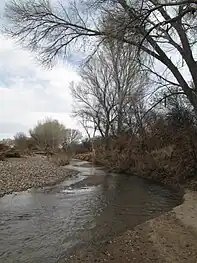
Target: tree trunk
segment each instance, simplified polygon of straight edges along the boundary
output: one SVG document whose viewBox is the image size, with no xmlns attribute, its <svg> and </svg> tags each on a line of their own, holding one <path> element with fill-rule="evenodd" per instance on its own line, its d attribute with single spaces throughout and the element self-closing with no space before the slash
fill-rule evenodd
<svg viewBox="0 0 197 263">
<path fill-rule="evenodd" d="M 191 93 L 187 95 L 188 99 L 192 105 L 193 106 L 196 117 L 197 117 L 197 95 L 196 91 L 195 91 L 191 89 L 190 92 Z"/>
<path fill-rule="evenodd" d="M 118 118 L 117 131 L 117 135 L 120 135 L 122 131 L 122 108 L 118 113 Z"/>
</svg>

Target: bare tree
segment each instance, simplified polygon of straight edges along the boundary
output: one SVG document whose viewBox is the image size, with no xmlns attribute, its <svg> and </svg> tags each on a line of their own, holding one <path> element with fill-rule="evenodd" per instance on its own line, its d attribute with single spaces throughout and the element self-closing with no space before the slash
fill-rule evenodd
<svg viewBox="0 0 197 263">
<path fill-rule="evenodd" d="M 57 6 L 52 6 L 49 0 L 43 0 L 33 1 L 35 0 L 25 1 L 11 0 L 6 4 L 5 11 L 5 17 L 10 23 L 9 28 L 6 24 L 4 31 L 8 34 L 22 42 L 23 46 L 33 51 L 37 51 L 39 60 L 46 65 L 50 66 L 54 59 L 59 56 L 63 57 L 68 54 L 74 43 L 79 48 L 85 45 L 89 42 L 86 36 L 93 37 L 101 35 L 101 33 L 95 29 L 88 27 L 85 22 L 87 20 L 81 15 L 75 1 L 74 3 L 68 2 L 66 7 L 61 4 Z"/>
<path fill-rule="evenodd" d="M 108 12 L 108 16 L 104 22 L 104 28 L 106 28 L 109 33 L 111 30 L 114 37 L 115 32 L 122 32 L 122 40 L 135 46 L 139 46 L 139 53 L 144 52 L 154 59 L 152 62 L 158 61 L 157 65 L 160 66 L 162 63 L 164 67 L 164 73 L 156 69 L 152 63 L 150 66 L 153 74 L 154 74 L 161 80 L 168 84 L 174 84 L 180 86 L 192 105 L 197 111 L 197 97 L 196 88 L 192 88 L 191 79 L 194 84 L 194 87 L 197 87 L 196 76 L 197 65 L 196 64 L 193 49 L 196 43 L 195 34 L 196 20 L 193 15 L 196 11 L 197 5 L 197 1 L 166 1 L 152 0 L 127 2 L 123 0 L 119 0 L 120 9 L 113 12 Z M 186 76 L 185 72 L 190 73 L 189 81 Z M 112 24 L 114 28 L 110 28 Z"/>
<path fill-rule="evenodd" d="M 79 143 L 79 142 L 82 137 L 82 135 L 80 131 L 75 129 L 66 129 L 66 135 L 65 142 L 68 144 Z"/>
<path fill-rule="evenodd" d="M 67 153 L 72 153 L 74 149 L 74 147 L 78 144 L 79 144 L 80 141 L 82 137 L 82 133 L 78 130 L 74 129 L 66 129 L 65 132 L 65 136 L 61 146 Z"/>
<path fill-rule="evenodd" d="M 77 116 L 80 117 L 79 123 L 83 128 L 87 136 L 89 141 L 91 141 L 91 138 L 94 138 L 97 130 L 97 127 L 95 123 L 91 121 L 93 120 L 92 119 L 84 113 L 83 115 L 80 111 L 80 115 L 79 116 L 77 112 Z"/>
<path fill-rule="evenodd" d="M 95 144 L 94 146 L 95 137 L 97 129 L 97 124 L 93 121 L 92 123 L 92 119 L 91 116 L 87 115 L 86 112 L 84 114 L 82 111 L 78 113 L 75 113 L 80 117 L 80 121 L 79 121 L 81 125 L 84 129 L 88 137 L 87 141 L 90 143 L 92 152 L 92 164 L 94 164 L 96 155 L 95 150 Z M 79 114 L 81 115 L 78 115 Z"/>
<path fill-rule="evenodd" d="M 138 65 L 134 59 L 136 53 L 127 46 L 118 43 L 113 43 L 105 43 L 95 56 L 87 62 L 81 71 L 81 76 L 82 82 L 78 84 L 72 84 L 72 93 L 74 98 L 77 103 L 74 110 L 76 115 L 84 118 L 84 114 L 88 118 L 90 122 L 94 123 L 96 128 L 100 133 L 102 137 L 106 139 L 112 134 L 120 134 L 125 128 L 125 112 L 129 105 L 131 105 L 131 97 L 142 89 L 142 76 L 139 71 Z M 143 85 L 146 79 L 143 75 Z"/>
<path fill-rule="evenodd" d="M 49 1 L 33 1 L 12 1 L 6 8 L 6 15 L 11 23 L 11 27 L 10 34 L 20 40 L 32 49 L 40 51 L 43 62 L 50 62 L 57 55 L 68 50 L 69 44 L 74 43 L 79 39 L 86 40 L 95 37 L 101 41 L 104 39 L 114 39 L 139 48 L 139 55 L 144 52 L 152 59 L 152 63 L 149 68 L 155 75 L 167 83 L 173 83 L 181 87 L 191 104 L 197 113 L 197 66 L 194 51 L 196 44 L 196 21 L 197 0 L 179 0 L 175 1 L 167 0 L 136 0 L 132 1 L 118 0 L 113 1 L 113 5 L 109 4 L 111 0 L 101 1 L 92 1 L 92 7 L 96 2 L 102 12 L 97 12 L 94 21 L 91 16 L 87 17 L 82 16 L 86 12 L 80 12 L 76 5 L 72 9 L 61 7 L 61 11 L 55 12 L 50 6 Z M 168 78 L 154 67 L 155 60 L 164 66 L 164 70 L 171 73 Z M 146 61 L 145 66 L 148 66 Z"/>
<path fill-rule="evenodd" d="M 148 78 L 145 72 L 142 73 L 138 61 L 136 61 L 136 50 L 135 48 L 117 41 L 113 41 L 108 45 L 108 49 L 106 53 L 109 52 L 109 64 L 111 59 L 113 89 L 114 89 L 116 97 L 115 101 L 116 105 L 116 109 L 115 110 L 117 117 L 115 120 L 116 126 L 115 133 L 119 134 L 124 131 L 127 126 L 126 118 L 130 120 L 133 116 L 131 109 L 137 109 L 137 103 L 139 108 L 140 102 L 142 105 L 142 98 L 144 94 L 144 87 L 148 85 Z M 129 115 L 129 109 L 131 114 Z"/>
<path fill-rule="evenodd" d="M 105 60 L 104 56 L 102 52 L 98 54 L 87 63 L 86 64 L 81 71 L 82 82 L 78 84 L 73 83 L 71 88 L 73 97 L 77 103 L 74 110 L 75 115 L 82 117 L 85 115 L 89 122 L 95 124 L 96 129 L 100 132 L 101 136 L 107 138 L 110 132 L 110 126 L 113 121 L 116 117 L 115 110 L 115 92 L 112 88 L 110 84 L 112 75 L 112 71 L 110 67 Z"/>
</svg>

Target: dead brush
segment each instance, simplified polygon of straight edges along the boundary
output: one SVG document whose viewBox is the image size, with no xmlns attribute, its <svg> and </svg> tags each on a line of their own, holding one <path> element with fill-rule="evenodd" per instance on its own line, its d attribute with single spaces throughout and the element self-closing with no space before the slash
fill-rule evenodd
<svg viewBox="0 0 197 263">
<path fill-rule="evenodd" d="M 172 157 L 174 150 L 174 145 L 170 145 L 159 149 L 154 150 L 151 152 L 151 156 L 155 159 L 155 161 L 159 163 L 160 162 L 167 160 L 170 160 Z"/>
<path fill-rule="evenodd" d="M 64 152 L 57 152 L 59 153 L 55 153 L 51 158 L 51 161 L 58 166 L 65 166 L 69 164 L 70 162 L 71 157 L 66 153 Z"/>
</svg>

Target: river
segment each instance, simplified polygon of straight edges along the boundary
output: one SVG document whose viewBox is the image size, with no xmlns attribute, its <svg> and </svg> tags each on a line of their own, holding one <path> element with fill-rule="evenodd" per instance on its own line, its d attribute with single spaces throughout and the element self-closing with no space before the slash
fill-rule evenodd
<svg viewBox="0 0 197 263">
<path fill-rule="evenodd" d="M 171 189 L 138 177 L 121 174 L 109 174 L 99 167 L 93 167 L 85 162 L 74 160 L 68 167 L 79 171 L 78 176 L 68 179 L 62 183 L 57 185 L 40 189 L 30 189 L 26 191 L 5 196 L 0 199 L 0 263 L 48 263 L 65 262 L 63 261 L 78 249 L 86 253 L 102 243 L 112 238 L 116 235 L 162 213 L 170 210 L 182 202 L 182 194 L 179 190 Z"/>
</svg>

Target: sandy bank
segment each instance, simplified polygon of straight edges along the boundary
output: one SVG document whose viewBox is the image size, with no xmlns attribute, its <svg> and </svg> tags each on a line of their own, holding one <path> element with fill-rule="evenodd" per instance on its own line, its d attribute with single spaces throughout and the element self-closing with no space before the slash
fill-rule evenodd
<svg viewBox="0 0 197 263">
<path fill-rule="evenodd" d="M 107 262 L 112 263 L 128 262 L 147 263 L 151 262 L 166 263 L 186 262 L 191 263 L 197 263 L 197 192 L 190 191 L 186 191 L 184 198 L 186 199 L 183 204 L 175 208 L 170 212 L 152 220 L 150 220 L 136 227 L 132 230 L 130 230 L 117 237 L 106 244 L 97 252 L 83 256 L 79 253 L 75 255 L 69 260 L 65 262 Z"/>
</svg>

